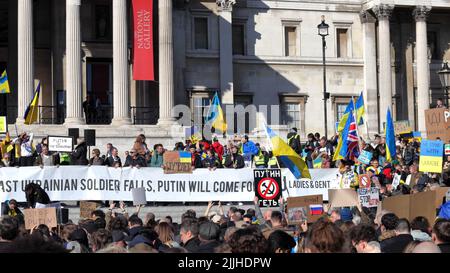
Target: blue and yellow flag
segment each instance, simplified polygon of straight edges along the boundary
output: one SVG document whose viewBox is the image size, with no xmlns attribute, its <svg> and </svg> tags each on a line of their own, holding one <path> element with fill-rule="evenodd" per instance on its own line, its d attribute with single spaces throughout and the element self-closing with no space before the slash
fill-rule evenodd
<svg viewBox="0 0 450 273">
<path fill-rule="evenodd" d="M 345 126 L 339 137 L 338 144 L 335 153 L 333 157 L 333 161 L 340 159 L 349 159 L 354 160 L 358 158 L 360 153 L 359 146 L 359 138 L 357 128 L 353 111 L 351 111 L 348 118 Z"/>
<path fill-rule="evenodd" d="M 5 70 L 2 74 L 0 78 L 0 94 L 6 94 L 10 93 L 10 89 L 7 75 L 7 71 Z"/>
<path fill-rule="evenodd" d="M 25 123 L 27 125 L 28 125 L 32 124 L 38 120 L 38 107 L 40 91 L 40 83 L 39 83 L 35 92 L 33 98 L 31 102 L 27 108 L 24 115 Z"/>
<path fill-rule="evenodd" d="M 337 132 L 340 133 L 343 131 L 345 127 L 349 116 L 352 111 L 354 111 L 354 102 L 351 98 L 344 113 L 340 120 L 337 128 Z"/>
<path fill-rule="evenodd" d="M 357 123 L 358 125 L 362 125 L 364 122 L 363 117 L 365 113 L 364 102 L 363 95 L 362 91 L 358 99 L 355 104 L 356 114 L 357 119 Z"/>
<path fill-rule="evenodd" d="M 284 141 L 271 129 L 265 124 L 265 130 L 269 140 L 272 150 L 273 155 L 280 159 L 284 166 L 288 168 L 297 179 L 303 178 L 307 178 L 311 179 L 311 174 L 310 176 L 309 170 L 304 160 Z"/>
<path fill-rule="evenodd" d="M 313 160 L 313 165 L 314 169 L 317 169 L 322 167 L 322 162 L 323 160 L 321 156 L 318 156 L 317 158 Z"/>
<path fill-rule="evenodd" d="M 387 111 L 386 124 L 385 130 L 386 140 L 386 161 L 391 162 L 391 161 L 396 159 L 396 144 L 394 127 L 391 113 L 389 107 Z"/>
<path fill-rule="evenodd" d="M 216 93 L 209 108 L 209 110 L 207 116 L 205 120 L 205 124 L 210 124 L 212 128 L 214 128 L 221 131 L 222 132 L 226 132 L 227 128 L 227 125 L 224 118 L 223 112 L 222 110 L 217 92 Z"/>
</svg>

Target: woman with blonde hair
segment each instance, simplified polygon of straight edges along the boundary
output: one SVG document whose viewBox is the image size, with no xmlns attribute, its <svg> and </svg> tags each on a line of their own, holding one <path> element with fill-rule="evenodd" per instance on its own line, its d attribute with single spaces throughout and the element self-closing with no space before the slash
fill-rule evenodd
<svg viewBox="0 0 450 273">
<path fill-rule="evenodd" d="M 181 247 L 178 243 L 174 241 L 174 232 L 172 227 L 169 223 L 165 222 L 161 222 L 156 226 L 155 231 L 158 233 L 159 239 L 164 245 L 170 248 L 177 247 Z"/>
</svg>

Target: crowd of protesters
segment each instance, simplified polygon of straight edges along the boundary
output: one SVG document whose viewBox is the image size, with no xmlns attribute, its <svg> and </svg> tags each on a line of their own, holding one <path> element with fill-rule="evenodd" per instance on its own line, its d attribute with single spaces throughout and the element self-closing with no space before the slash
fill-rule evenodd
<svg viewBox="0 0 450 273">
<path fill-rule="evenodd" d="M 122 201 L 118 209 L 113 202 L 107 210 L 96 210 L 91 212 L 91 217 L 87 219 L 82 218 L 76 223 L 70 223 L 51 229 L 44 225 L 39 225 L 27 231 L 17 216 L 21 214 L 12 202 L 8 209 L 15 212 L 0 218 L 0 253 L 160 253 L 403 253 L 450 253 L 450 214 L 443 214 L 431 225 L 425 217 L 417 217 L 410 222 L 406 219 L 401 219 L 393 213 L 383 210 L 375 214 L 365 208 L 332 208 L 315 223 L 302 222 L 296 225 L 287 225 L 286 211 L 282 201 L 279 209 L 268 210 L 263 214 L 259 207 L 257 198 L 255 198 L 255 207 L 246 210 L 236 207 L 230 207 L 225 213 L 222 204 L 210 202 L 205 212 L 200 215 L 195 210 L 189 210 L 183 213 L 179 223 L 169 215 L 161 219 L 156 219 L 154 214 L 139 215 L 141 207 L 137 206 L 135 211 L 131 216 Z M 217 204 L 217 211 L 211 210 Z"/>
</svg>

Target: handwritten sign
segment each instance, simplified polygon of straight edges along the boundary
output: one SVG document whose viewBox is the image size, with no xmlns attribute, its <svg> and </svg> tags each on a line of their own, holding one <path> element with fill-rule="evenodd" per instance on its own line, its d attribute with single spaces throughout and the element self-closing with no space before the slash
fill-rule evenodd
<svg viewBox="0 0 450 273">
<path fill-rule="evenodd" d="M 358 191 L 358 196 L 362 207 L 377 207 L 380 201 L 379 198 L 379 189 L 374 187 L 370 188 L 359 188 Z"/>
<path fill-rule="evenodd" d="M 439 140 L 430 140 L 424 139 L 421 143 L 419 166 L 419 171 L 423 172 L 442 173 L 443 153 L 443 142 Z"/>
<path fill-rule="evenodd" d="M 91 215 L 92 211 L 96 210 L 98 206 L 98 204 L 94 202 L 90 202 L 82 201 L 80 203 L 80 218 L 84 218 L 86 219 L 91 217 Z"/>
<path fill-rule="evenodd" d="M 57 225 L 56 208 L 43 208 L 39 209 L 25 209 L 24 212 L 25 225 L 25 229 L 30 230 L 37 226 L 41 224 L 45 224 L 46 225 L 50 228 L 57 227 Z"/>
<path fill-rule="evenodd" d="M 49 151 L 54 152 L 72 152 L 73 150 L 73 139 L 74 138 L 70 137 L 49 136 L 48 139 Z"/>
<path fill-rule="evenodd" d="M 409 133 L 413 131 L 409 120 L 402 120 L 400 121 L 395 121 L 394 124 L 394 130 L 395 134 L 405 134 Z"/>
<path fill-rule="evenodd" d="M 0 116 L 0 133 L 6 133 L 7 131 L 7 124 L 6 117 L 4 116 Z"/>
<path fill-rule="evenodd" d="M 163 156 L 164 168 L 164 174 L 186 173 L 192 173 L 191 154 L 192 153 L 186 152 L 170 151 L 166 151 Z"/>
<path fill-rule="evenodd" d="M 373 156 L 373 153 L 372 153 L 368 151 L 362 150 L 360 156 L 359 155 L 358 160 L 364 164 L 366 164 L 366 165 L 370 164 L 370 162 Z"/>
<path fill-rule="evenodd" d="M 426 127 L 427 135 L 427 139 L 434 140 L 438 138 L 446 142 L 450 142 L 450 110 L 442 108 L 438 108 L 434 109 L 425 110 Z"/>
</svg>

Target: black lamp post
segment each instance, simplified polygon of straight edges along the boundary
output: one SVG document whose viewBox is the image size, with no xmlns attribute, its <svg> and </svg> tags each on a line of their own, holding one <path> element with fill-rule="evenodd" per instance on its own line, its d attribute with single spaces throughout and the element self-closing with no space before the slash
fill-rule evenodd
<svg viewBox="0 0 450 273">
<path fill-rule="evenodd" d="M 444 62 L 441 70 L 437 72 L 439 76 L 441 83 L 441 84 L 445 91 L 446 101 L 446 107 L 449 107 L 449 101 L 448 92 L 450 85 L 450 69 L 448 65 L 448 62 Z"/>
<path fill-rule="evenodd" d="M 322 38 L 322 45 L 323 65 L 323 90 L 324 110 L 325 134 L 325 137 L 328 138 L 327 135 L 327 100 L 329 97 L 329 93 L 327 93 L 326 84 L 326 67 L 325 56 L 326 42 L 325 37 L 329 35 L 329 25 L 325 23 L 325 16 L 322 15 L 322 20 L 321 24 L 318 25 L 318 33 Z"/>
</svg>

